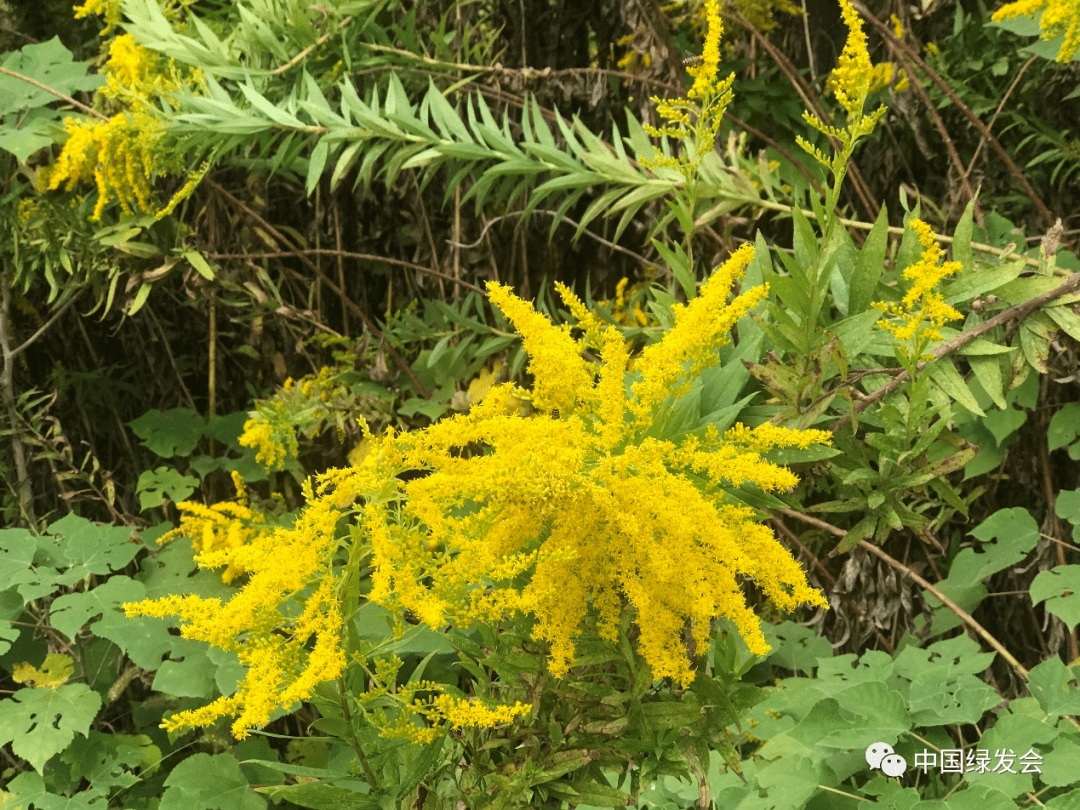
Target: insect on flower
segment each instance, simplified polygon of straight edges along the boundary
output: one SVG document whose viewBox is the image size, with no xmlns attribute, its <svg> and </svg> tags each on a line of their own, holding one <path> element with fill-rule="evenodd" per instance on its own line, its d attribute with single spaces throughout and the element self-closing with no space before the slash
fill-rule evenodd
<svg viewBox="0 0 1080 810">
<path fill-rule="evenodd" d="M 682 60 L 682 66 L 695 66 L 703 64 L 704 60 L 702 56 L 698 55 L 699 56 L 693 56 L 687 57 Z"/>
</svg>

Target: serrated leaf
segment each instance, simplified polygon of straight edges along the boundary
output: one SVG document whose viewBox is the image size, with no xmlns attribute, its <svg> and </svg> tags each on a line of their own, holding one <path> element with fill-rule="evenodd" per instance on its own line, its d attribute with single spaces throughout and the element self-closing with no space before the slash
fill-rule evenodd
<svg viewBox="0 0 1080 810">
<path fill-rule="evenodd" d="M 1032 603 L 1036 604 L 1045 601 L 1047 610 L 1060 618 L 1066 625 L 1070 632 L 1080 623 L 1080 565 L 1059 565 L 1054 568 L 1040 572 L 1031 583 L 1030 590 Z"/>
<path fill-rule="evenodd" d="M 9 698 L 0 702 L 0 744 L 10 744 L 13 753 L 30 764 L 38 773 L 42 772 L 47 761 L 68 747 L 77 732 L 85 736 L 101 705 L 101 697 L 84 683 L 73 683 L 54 688 L 20 689 Z"/>
<path fill-rule="evenodd" d="M 204 753 L 198 753 L 180 761 L 165 780 L 166 789 L 159 804 L 159 810 L 264 810 L 267 801 L 253 790 L 234 757 L 228 754 L 211 755 Z"/>
</svg>

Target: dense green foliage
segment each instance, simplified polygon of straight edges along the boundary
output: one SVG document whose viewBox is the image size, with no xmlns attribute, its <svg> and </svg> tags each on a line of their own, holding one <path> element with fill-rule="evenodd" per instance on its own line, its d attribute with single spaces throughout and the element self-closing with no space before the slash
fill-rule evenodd
<svg viewBox="0 0 1080 810">
<path fill-rule="evenodd" d="M 684 0 L 665 6 L 601 0 L 572 4 L 370 0 L 95 0 L 0 7 L 0 570 L 1 808 L 518 807 L 1071 808 L 1080 803 L 1080 266 L 1068 212 L 1076 210 L 1076 2 L 1020 2 L 990 15 L 980 4 L 940 3 L 888 21 L 860 6 Z M 875 743 L 907 760 L 900 777 L 867 763 Z"/>
</svg>

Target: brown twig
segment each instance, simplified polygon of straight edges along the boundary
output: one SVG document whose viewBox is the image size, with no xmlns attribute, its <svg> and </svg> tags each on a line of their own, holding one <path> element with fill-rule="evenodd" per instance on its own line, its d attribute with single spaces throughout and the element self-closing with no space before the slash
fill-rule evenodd
<svg viewBox="0 0 1080 810">
<path fill-rule="evenodd" d="M 1001 313 L 941 344 L 932 351 L 933 359 L 918 363 L 917 370 L 922 369 L 931 363 L 961 348 L 991 329 L 1014 320 L 1019 322 L 1045 303 L 1080 289 L 1080 272 L 1073 274 L 1062 284 L 1043 294 L 1002 311 Z M 853 405 L 853 413 L 859 413 L 870 405 L 882 399 L 901 386 L 910 377 L 906 369 L 895 376 L 883 386 Z M 846 414 L 838 419 L 830 428 L 831 432 L 836 432 L 851 419 L 851 414 Z"/>
<path fill-rule="evenodd" d="M 8 75 L 32 85 L 61 99 L 71 104 L 91 116 L 103 120 L 110 120 L 107 116 L 75 99 L 40 82 L 30 77 L 6 68 L 0 67 L 0 74 Z"/>
<path fill-rule="evenodd" d="M 302 50 L 294 57 L 284 64 L 270 71 L 269 74 L 273 76 L 284 72 L 303 60 L 306 56 L 353 20 L 353 16 L 350 15 L 341 20 L 337 27 L 337 31 L 329 31 L 320 37 L 310 45 Z"/>
<path fill-rule="evenodd" d="M 906 565 L 897 560 L 872 543 L 863 540 L 857 545 L 877 557 L 930 593 L 947 607 L 1001 655 L 1026 682 L 1028 678 L 1028 672 L 1008 650 L 968 613 L 942 592 Z M 822 528 L 839 537 L 847 535 L 845 530 L 821 520 L 792 509 L 777 509 L 777 512 Z"/>
<path fill-rule="evenodd" d="M 331 280 L 305 255 L 307 251 L 302 250 L 296 246 L 283 234 L 247 205 L 213 180 L 208 178 L 206 182 L 262 226 L 273 237 L 290 248 L 289 256 L 295 256 L 322 279 L 323 283 L 336 293 L 363 322 L 376 340 L 383 341 L 382 334 L 365 312 L 349 299 L 343 290 Z M 409 377 L 420 396 L 424 398 L 430 398 L 431 394 L 416 376 L 412 369 L 396 349 L 387 342 L 386 347 L 396 365 Z M 372 257 L 382 261 L 387 261 L 379 257 Z M 243 254 L 248 257 L 253 254 Z"/>
<path fill-rule="evenodd" d="M 483 289 L 468 282 L 453 279 L 453 277 L 430 268 L 405 261 L 379 255 L 332 249 L 298 248 L 290 251 L 269 251 L 249 253 L 211 253 L 205 254 L 210 258 L 220 259 L 267 258 L 279 258 L 298 257 L 302 255 L 329 255 L 383 263 L 398 266 L 444 279 L 479 293 L 486 294 Z M 336 284 L 333 289 L 337 289 Z"/>
</svg>

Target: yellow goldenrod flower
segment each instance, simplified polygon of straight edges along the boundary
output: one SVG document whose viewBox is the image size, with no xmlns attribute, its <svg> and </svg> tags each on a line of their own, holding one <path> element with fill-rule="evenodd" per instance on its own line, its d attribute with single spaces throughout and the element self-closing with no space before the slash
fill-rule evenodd
<svg viewBox="0 0 1080 810">
<path fill-rule="evenodd" d="M 850 32 L 836 68 L 830 76 L 829 87 L 847 114 L 847 124 L 843 129 L 826 124 L 810 111 L 804 111 L 803 118 L 809 125 L 831 138 L 835 138 L 839 145 L 832 159 L 800 135 L 796 139 L 801 147 L 833 173 L 834 181 L 825 203 L 826 210 L 831 211 L 835 208 L 848 162 L 859 140 L 870 134 L 886 111 L 884 104 L 868 116 L 862 111 L 875 79 L 875 67 L 871 62 L 867 48 L 867 41 L 860 18 L 849 0 L 839 0 L 843 18 Z"/>
<path fill-rule="evenodd" d="M 393 503 L 364 495 L 363 526 L 371 541 L 374 570 L 371 599 L 393 610 L 409 610 L 436 628 L 450 621 L 461 627 L 522 612 L 535 616 L 534 636 L 550 643 L 550 671 L 562 676 L 573 663 L 575 642 L 589 612 L 595 609 L 601 635 L 613 639 L 622 613 L 631 609 L 641 631 L 639 646 L 656 677 L 672 677 L 685 683 L 693 678 L 680 632 L 689 618 L 702 645 L 715 616 L 731 617 L 754 652 L 767 650 L 756 618 L 741 596 L 740 579 L 750 577 L 783 608 L 803 603 L 825 604 L 823 597 L 807 585 L 799 566 L 747 509 L 724 503 L 720 481 L 782 490 L 795 485 L 794 475 L 761 460 L 768 448 L 829 441 L 821 431 L 791 432 L 769 425 L 677 444 L 650 436 L 663 421 L 665 402 L 711 361 L 735 321 L 765 293 L 751 290 L 727 305 L 730 288 L 753 255 L 749 245 L 726 262 L 703 287 L 699 298 L 677 311 L 675 328 L 641 356 L 639 381 L 627 387 L 625 346 L 616 328 L 586 323 L 586 337 L 595 327 L 602 342 L 599 365 L 581 359 L 586 338 L 577 341 L 498 285 L 489 285 L 492 299 L 522 335 L 531 357 L 537 413 L 528 418 L 507 415 L 502 400 L 516 392 L 512 385 L 493 386 L 479 406 L 414 433 L 384 435 L 363 462 L 365 469 L 392 462 L 429 474 L 400 484 Z M 464 447 L 487 447 L 484 455 L 462 457 Z M 689 473 L 711 482 L 705 488 L 690 482 Z M 573 313 L 580 303 L 561 289 Z"/>
<path fill-rule="evenodd" d="M 340 542 L 362 543 L 372 558 L 370 600 L 400 614 L 407 609 L 433 628 L 498 622 L 517 614 L 533 618 L 533 637 L 548 643 L 550 672 L 563 677 L 574 663 L 576 639 L 590 627 L 613 642 L 627 613 L 641 630 L 637 647 L 655 676 L 690 683 L 695 674 L 682 633 L 688 621 L 699 649 L 708 643 L 714 618 L 729 617 L 755 654 L 768 651 L 758 618 L 742 596 L 747 578 L 783 610 L 807 603 L 827 607 L 826 599 L 808 584 L 799 564 L 747 508 L 728 501 L 724 487 L 751 484 L 773 492 L 794 486 L 795 476 L 761 458 L 771 448 L 829 442 L 823 431 L 789 431 L 769 424 L 670 440 L 663 438 L 669 399 L 714 358 L 734 323 L 765 291 L 749 290 L 728 304 L 731 287 L 753 255 L 749 246 L 738 251 L 703 286 L 700 297 L 677 311 L 674 329 L 643 355 L 637 381 L 627 379 L 627 350 L 616 327 L 585 323 L 600 343 L 599 363 L 583 359 L 585 345 L 498 284 L 488 285 L 492 299 L 521 334 L 536 378 L 531 395 L 509 383 L 494 385 L 471 409 L 414 432 L 373 435 L 362 425 L 369 448 L 350 468 L 331 470 L 303 486 L 308 503 L 293 527 L 255 532 L 236 547 L 218 526 L 247 513 L 244 503 L 183 508 L 212 529 L 207 541 L 216 546 L 198 556 L 201 567 L 233 565 L 247 574 L 243 587 L 229 601 L 177 595 L 125 607 L 129 615 L 180 616 L 182 634 L 236 652 L 248 671 L 237 693 L 168 719 L 168 728 L 202 726 L 231 715 L 236 737 L 267 721 L 273 710 L 309 696 L 318 683 L 338 677 L 345 663 L 340 647 L 341 597 L 349 585 L 331 571 Z M 414 683 L 401 697 L 397 722 L 372 710 L 384 734 L 420 741 L 436 739 L 442 728 L 509 723 L 528 709 L 520 705 L 496 707 L 418 693 L 439 689 Z M 393 661 L 376 664 L 375 681 L 393 684 Z M 531 399 L 536 407 L 527 417 L 507 405 L 512 398 Z M 341 539 L 342 517 L 350 513 L 360 521 Z M 564 301 L 576 311 L 580 302 L 563 287 Z M 433 724 L 423 729 L 413 722 L 418 714 Z"/>
<path fill-rule="evenodd" d="M 651 169 L 664 167 L 673 168 L 682 173 L 688 184 L 692 184 L 705 154 L 711 152 L 725 111 L 732 98 L 733 73 L 723 80 L 718 79 L 720 54 L 719 47 L 723 29 L 718 0 L 705 0 L 707 32 L 700 64 L 687 68 L 695 81 L 685 97 L 665 100 L 653 96 L 658 115 L 669 123 L 659 127 L 646 124 L 643 128 L 653 137 L 668 137 L 682 142 L 686 153 L 678 158 L 667 156 L 658 147 L 654 159 L 642 159 L 641 164 Z"/>
<path fill-rule="evenodd" d="M 1032 16 L 1041 10 L 1045 10 L 1039 22 L 1041 32 L 1040 39 L 1051 40 L 1059 36 L 1065 36 L 1055 60 L 1058 64 L 1071 61 L 1080 47 L 1080 0 L 1018 0 L 1001 7 L 994 12 L 991 19 L 996 22 L 1021 16 Z"/>
<path fill-rule="evenodd" d="M 941 280 L 959 271 L 962 265 L 956 261 L 939 264 L 944 255 L 930 226 L 918 219 L 912 219 L 908 224 L 917 234 L 923 249 L 920 260 L 904 270 L 904 277 L 912 282 L 900 305 L 876 301 L 873 306 L 888 315 L 903 320 L 899 325 L 885 318 L 878 322 L 879 326 L 892 334 L 898 342 L 905 343 L 909 356 L 928 359 L 930 355 L 924 355 L 923 351 L 929 342 L 942 339 L 939 329 L 946 322 L 962 317 L 960 313 L 946 304 L 941 295 L 933 290 Z"/>
</svg>

